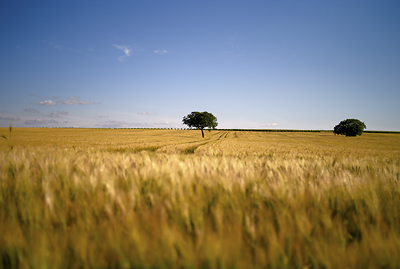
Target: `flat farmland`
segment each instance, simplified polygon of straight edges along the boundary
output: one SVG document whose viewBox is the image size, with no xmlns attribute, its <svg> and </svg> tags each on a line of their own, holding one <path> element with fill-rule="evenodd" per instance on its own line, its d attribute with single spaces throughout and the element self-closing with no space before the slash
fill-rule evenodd
<svg viewBox="0 0 400 269">
<path fill-rule="evenodd" d="M 205 133 L 204 140 L 199 130 L 101 129 L 63 129 L 29 128 L 0 128 L 0 184 L 0 267 L 7 268 L 276 268 L 288 267 L 315 268 L 362 268 L 375 267 L 396 268 L 400 266 L 400 134 L 365 133 L 361 136 L 352 138 L 334 135 L 330 132 L 305 133 L 287 132 L 278 133 L 266 132 L 213 131 Z"/>
</svg>

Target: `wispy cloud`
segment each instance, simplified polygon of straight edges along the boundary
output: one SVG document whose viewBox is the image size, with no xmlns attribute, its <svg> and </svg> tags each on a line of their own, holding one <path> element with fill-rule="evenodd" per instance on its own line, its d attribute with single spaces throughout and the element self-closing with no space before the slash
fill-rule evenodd
<svg viewBox="0 0 400 269">
<path fill-rule="evenodd" d="M 156 123 L 152 123 L 157 126 L 160 125 L 165 126 L 170 125 L 174 125 L 172 123 L 168 122 L 160 122 Z"/>
<path fill-rule="evenodd" d="M 107 121 L 101 122 L 95 125 L 96 127 L 107 128 L 130 128 L 134 127 L 141 128 L 152 128 L 156 127 L 165 128 L 178 128 L 179 126 L 173 123 L 165 121 L 166 122 L 147 123 L 143 123 L 131 122 L 112 120 Z"/>
<path fill-rule="evenodd" d="M 164 49 L 165 50 L 157 50 L 153 51 L 154 53 L 163 54 L 167 53 L 168 52 Z"/>
<path fill-rule="evenodd" d="M 94 126 L 105 128 L 118 128 L 129 127 L 133 126 L 132 123 L 130 123 L 123 121 L 110 120 L 102 123 L 97 124 Z"/>
<path fill-rule="evenodd" d="M 124 52 L 125 55 L 119 57 L 118 59 L 119 61 L 123 61 L 124 59 L 125 58 L 130 56 L 132 51 L 128 46 L 114 45 L 112 45 L 116 48 Z"/>
<path fill-rule="evenodd" d="M 108 118 L 108 116 L 100 115 L 95 117 L 96 118 L 103 119 L 104 118 Z"/>
<path fill-rule="evenodd" d="M 61 97 L 59 96 L 42 96 L 34 94 L 31 94 L 29 95 L 37 98 L 50 99 L 57 99 Z"/>
<path fill-rule="evenodd" d="M 71 100 L 60 100 L 56 102 L 59 103 L 67 105 L 72 105 L 77 104 L 84 105 L 97 104 L 101 104 L 100 102 L 96 102 L 86 101 L 74 99 L 69 99 Z"/>
<path fill-rule="evenodd" d="M 52 117 L 60 117 L 68 115 L 68 112 L 66 111 L 54 111 L 52 112 L 47 116 Z"/>
<path fill-rule="evenodd" d="M 269 127 L 275 127 L 279 125 L 277 123 L 273 123 L 271 124 L 267 124 L 264 126 Z"/>
<path fill-rule="evenodd" d="M 139 112 L 136 114 L 143 115 L 157 115 L 157 113 L 153 112 Z"/>
<path fill-rule="evenodd" d="M 181 125 L 177 124 L 173 122 L 170 122 L 167 121 L 163 122 L 157 122 L 152 124 L 153 127 L 166 128 L 181 128 Z"/>
<path fill-rule="evenodd" d="M 35 109 L 27 108 L 25 109 L 24 110 L 24 111 L 32 113 L 37 113 L 41 112 Z"/>
<path fill-rule="evenodd" d="M 52 119 L 50 120 L 34 119 L 36 120 L 26 120 L 25 123 L 27 125 L 36 125 L 47 124 L 51 123 L 54 124 L 58 124 L 59 122 L 55 120 Z"/>
<path fill-rule="evenodd" d="M 43 41 L 45 43 L 56 49 L 60 51 L 74 51 L 70 48 L 68 48 L 55 42 Z"/>
<path fill-rule="evenodd" d="M 55 102 L 51 100 L 41 101 L 38 103 L 37 104 L 37 105 L 46 106 L 56 106 L 57 104 L 58 103 L 68 105 L 72 105 L 77 104 L 82 105 L 101 104 L 100 102 L 94 102 L 81 100 L 80 101 L 78 96 L 71 96 L 70 99 L 64 100 L 59 100 Z M 29 110 L 24 110 L 27 111 Z"/>
<path fill-rule="evenodd" d="M 152 127 L 152 125 L 147 123 L 132 123 L 124 121 L 109 120 L 111 121 L 107 121 L 100 123 L 96 124 L 95 126 L 103 128 L 121 128 L 136 127 L 145 128 Z"/>
<path fill-rule="evenodd" d="M 89 48 L 82 51 L 83 50 L 78 50 L 74 48 L 67 47 L 58 43 L 54 42 L 51 42 L 44 40 L 42 42 L 47 45 L 54 48 L 59 51 L 62 52 L 69 52 L 88 56 L 92 51 L 93 53 L 93 49 Z"/>
<path fill-rule="evenodd" d="M 38 103 L 36 104 L 41 105 L 55 106 L 58 104 L 50 100 L 45 100 L 47 101 L 41 101 Z"/>
<path fill-rule="evenodd" d="M 102 103 L 98 102 L 95 102 L 79 100 L 81 98 L 77 96 L 71 96 L 70 99 L 66 100 L 60 100 L 56 102 L 58 103 L 68 105 L 72 105 L 76 104 L 83 105 L 100 104 Z"/>
<path fill-rule="evenodd" d="M 20 119 L 19 117 L 11 116 L 0 116 L 0 120 L 16 121 L 20 120 Z"/>
</svg>

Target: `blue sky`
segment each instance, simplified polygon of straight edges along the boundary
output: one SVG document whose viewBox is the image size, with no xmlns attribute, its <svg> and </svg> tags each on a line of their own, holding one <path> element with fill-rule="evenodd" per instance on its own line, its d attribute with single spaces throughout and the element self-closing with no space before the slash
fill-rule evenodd
<svg viewBox="0 0 400 269">
<path fill-rule="evenodd" d="M 331 129 L 343 119 L 356 118 L 364 122 L 369 130 L 385 130 L 400 131 L 400 1 L 63 1 L 0 1 L 0 126 L 31 127 L 145 127 L 184 128 L 181 118 L 193 111 L 209 111 L 217 117 L 221 128 Z"/>
</svg>

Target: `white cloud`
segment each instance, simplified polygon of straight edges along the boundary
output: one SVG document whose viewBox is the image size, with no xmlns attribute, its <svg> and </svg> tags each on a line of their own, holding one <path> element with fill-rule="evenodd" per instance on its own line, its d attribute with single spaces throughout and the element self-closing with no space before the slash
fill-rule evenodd
<svg viewBox="0 0 400 269">
<path fill-rule="evenodd" d="M 0 116 L 0 120 L 3 120 L 16 121 L 20 120 L 20 118 L 13 116 Z"/>
<path fill-rule="evenodd" d="M 266 127 L 275 127 L 279 125 L 277 123 L 273 123 L 271 124 L 266 124 Z"/>
<path fill-rule="evenodd" d="M 165 50 L 157 50 L 153 51 L 154 53 L 163 54 L 168 52 L 164 49 Z"/>
<path fill-rule="evenodd" d="M 47 105 L 54 106 L 58 105 L 54 102 L 50 100 L 46 100 L 48 101 L 41 101 L 38 103 L 36 104 L 41 105 Z"/>
<path fill-rule="evenodd" d="M 153 112 L 139 112 L 136 114 L 143 115 L 157 115 L 157 113 Z"/>
<path fill-rule="evenodd" d="M 125 58 L 130 56 L 132 51 L 132 50 L 127 47 L 129 46 L 112 45 L 115 47 L 120 50 L 122 50 L 125 54 L 124 56 L 120 56 L 118 59 L 120 60 L 118 61 L 123 61 L 124 59 Z"/>
<path fill-rule="evenodd" d="M 59 122 L 55 120 L 48 120 L 36 119 L 34 120 L 26 120 L 25 123 L 27 125 L 35 125 L 44 124 L 53 123 L 58 124 Z"/>
<path fill-rule="evenodd" d="M 68 112 L 66 111 L 54 111 L 52 112 L 47 116 L 52 117 L 59 117 L 63 116 L 68 115 Z"/>
</svg>

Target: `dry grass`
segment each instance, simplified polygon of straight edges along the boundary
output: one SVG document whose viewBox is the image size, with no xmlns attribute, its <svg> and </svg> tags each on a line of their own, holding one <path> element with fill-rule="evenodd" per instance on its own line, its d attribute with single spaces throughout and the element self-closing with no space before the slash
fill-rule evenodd
<svg viewBox="0 0 400 269">
<path fill-rule="evenodd" d="M 398 268 L 400 264 L 400 189 L 399 181 L 400 163 L 400 136 L 396 134 L 364 134 L 360 137 L 350 138 L 335 136 L 331 133 L 301 133 L 207 132 L 204 140 L 199 131 L 175 130 L 107 130 L 73 129 L 30 129 L 14 128 L 11 137 L 12 151 L 4 138 L 0 145 L 0 267 L 7 268 L 113 268 L 280 268 L 284 267 L 329 268 Z M 0 134 L 8 135 L 8 128 L 0 128 Z"/>
</svg>

